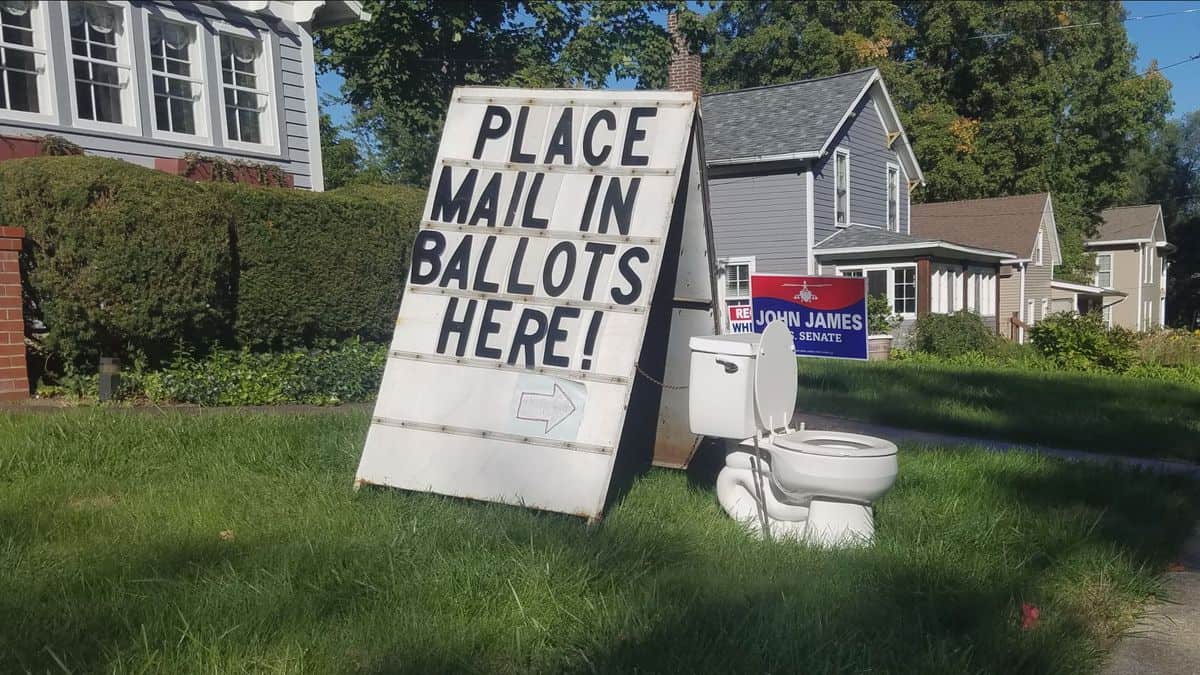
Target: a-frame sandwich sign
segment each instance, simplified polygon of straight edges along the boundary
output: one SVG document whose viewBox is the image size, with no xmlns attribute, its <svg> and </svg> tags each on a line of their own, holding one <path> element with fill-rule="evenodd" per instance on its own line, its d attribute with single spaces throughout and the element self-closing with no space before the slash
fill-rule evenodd
<svg viewBox="0 0 1200 675">
<path fill-rule="evenodd" d="M 458 88 L 451 101 L 381 387 L 355 481 L 512 504 L 594 518 L 603 512 L 617 455 L 647 454 L 654 443 L 658 463 L 685 466 L 697 441 L 687 428 L 687 394 L 674 386 L 687 383 L 687 336 L 716 332 L 711 232 L 706 219 L 701 131 L 691 93 Z"/>
</svg>

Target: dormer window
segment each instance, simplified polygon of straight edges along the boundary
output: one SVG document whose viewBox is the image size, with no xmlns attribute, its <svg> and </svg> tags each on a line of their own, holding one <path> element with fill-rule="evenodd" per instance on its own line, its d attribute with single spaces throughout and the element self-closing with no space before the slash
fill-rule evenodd
<svg viewBox="0 0 1200 675">
<path fill-rule="evenodd" d="M 835 194 L 835 226 L 844 227 L 849 224 L 849 155 L 847 151 L 840 150 L 835 153 L 834 172 Z"/>
</svg>

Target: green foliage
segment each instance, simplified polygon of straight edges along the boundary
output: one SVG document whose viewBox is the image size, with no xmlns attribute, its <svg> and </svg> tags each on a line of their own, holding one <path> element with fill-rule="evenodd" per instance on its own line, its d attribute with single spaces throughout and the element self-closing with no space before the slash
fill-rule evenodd
<svg viewBox="0 0 1200 675">
<path fill-rule="evenodd" d="M 197 152 L 188 152 L 183 155 L 186 165 L 186 177 L 196 180 L 199 167 L 204 166 L 208 171 L 207 181 L 232 183 L 244 180 L 243 176 L 252 177 L 258 185 L 265 186 L 288 187 L 286 174 L 278 165 L 239 159 L 231 160 L 218 156 L 208 155 Z"/>
<path fill-rule="evenodd" d="M 998 336 L 986 326 L 977 314 L 967 311 L 960 311 L 952 314 L 942 314 L 930 313 L 916 320 L 909 342 L 910 346 L 917 351 L 941 357 L 953 357 L 972 352 L 985 352 L 991 349 L 999 340 Z"/>
<path fill-rule="evenodd" d="M 1143 335 L 1139 342 L 1139 357 L 1142 363 L 1166 366 L 1200 366 L 1200 331 L 1174 330 L 1160 330 Z"/>
<path fill-rule="evenodd" d="M 289 403 L 318 404 L 322 405 L 371 400 L 377 392 L 387 355 L 386 345 L 350 341 L 343 344 L 320 348 L 273 353 L 255 353 L 247 351 L 216 351 L 203 358 L 184 357 L 169 364 L 166 368 L 131 379 L 148 399 L 155 402 L 182 402 L 206 405 L 267 405 Z"/>
<path fill-rule="evenodd" d="M 386 2 L 377 0 L 363 3 L 373 18 L 319 33 L 318 50 L 323 68 L 336 70 L 346 78 L 341 91 L 356 110 L 358 124 L 376 138 L 388 173 L 403 182 L 423 185 L 428 181 L 446 107 L 454 87 L 462 85 L 495 85 L 540 87 L 603 87 L 610 77 L 636 79 L 641 87 L 663 86 L 672 49 L 666 30 L 656 20 L 656 15 L 667 8 L 680 8 L 691 15 L 682 1 L 637 2 L 493 0 Z"/>
<path fill-rule="evenodd" d="M 202 355 L 214 347 L 287 348 L 355 337 L 381 341 L 391 334 L 412 240 L 425 197 L 414 188 L 357 186 L 325 193 L 221 183 L 198 183 L 120 161 L 90 157 L 20 159 L 0 164 L 0 222 L 25 225 L 33 245 L 25 257 L 27 292 L 34 315 L 49 329 L 40 347 L 63 374 L 93 372 L 100 355 L 112 355 L 153 368 L 180 352 Z"/>
<path fill-rule="evenodd" d="M 903 320 L 901 316 L 894 314 L 890 300 L 884 295 L 870 295 L 867 302 L 868 322 L 869 334 L 874 335 L 880 335 L 889 334 L 894 327 Z"/>
<path fill-rule="evenodd" d="M 233 222 L 229 206 L 221 203 L 211 191 L 189 181 L 117 160 L 89 157 L 50 157 L 0 162 L 0 221 L 25 227 L 32 246 L 25 258 L 28 299 L 49 329 L 43 349 L 64 359 L 66 367 L 94 368 L 100 354 L 140 354 L 156 364 L 175 351 L 181 341 L 199 351 L 226 339 L 231 315 L 230 235 Z"/>
<path fill-rule="evenodd" d="M 324 193 L 229 184 L 213 186 L 224 202 L 236 206 L 237 240 L 237 310 L 234 326 L 237 345 L 274 349 L 313 344 L 315 340 L 359 337 L 369 340 L 386 340 L 391 335 L 408 265 L 413 236 L 423 208 L 424 192 L 413 188 L 354 186 Z"/>
<path fill-rule="evenodd" d="M 381 168 L 370 161 L 362 152 L 355 138 L 343 134 L 342 129 L 335 125 L 328 114 L 322 113 L 319 119 L 319 127 L 322 155 L 322 161 L 325 189 L 330 190 L 353 184 L 379 184 L 388 182 Z"/>
<path fill-rule="evenodd" d="M 829 75 L 870 66 L 879 66 L 927 179 L 927 186 L 914 197 L 929 201 L 988 197 L 1052 191 L 1065 260 L 1063 274 L 1088 266 L 1081 242 L 1097 223 L 1099 211 L 1125 198 L 1129 155 L 1148 143 L 1148 135 L 1162 123 L 1170 106 L 1169 82 L 1159 73 L 1138 74 L 1134 50 L 1122 23 L 1124 9 L 1116 0 L 1101 2 L 1042 0 L 1021 3 L 916 1 L 829 3 L 723 2 L 704 18 L 706 90 L 719 91 Z M 1082 26 L 1075 30 L 1047 31 L 1063 24 Z"/>
<path fill-rule="evenodd" d="M 1136 335 L 1122 327 L 1107 327 L 1098 312 L 1081 316 L 1069 312 L 1058 312 L 1045 317 L 1030 329 L 1030 340 L 1035 347 L 1060 367 L 1082 370 L 1096 369 L 1124 372 L 1136 361 L 1138 344 Z"/>
</svg>

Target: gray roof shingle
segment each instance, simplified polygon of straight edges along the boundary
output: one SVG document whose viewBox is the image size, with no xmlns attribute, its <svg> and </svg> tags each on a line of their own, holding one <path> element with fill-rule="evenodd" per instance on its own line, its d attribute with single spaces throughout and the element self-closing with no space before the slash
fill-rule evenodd
<svg viewBox="0 0 1200 675">
<path fill-rule="evenodd" d="M 937 240 L 927 239 L 877 228 L 858 225 L 850 225 L 827 238 L 815 246 L 815 250 L 855 247 L 882 246 L 889 245 L 922 243 L 932 243 Z"/>
<path fill-rule="evenodd" d="M 1104 210 L 1100 214 L 1102 219 L 1097 236 L 1089 240 L 1093 242 L 1113 241 L 1154 237 L 1160 206 L 1155 204 L 1137 206 L 1117 207 Z"/>
<path fill-rule="evenodd" d="M 875 72 L 875 67 L 822 78 L 705 95 L 702 99 L 705 135 L 705 153 L 708 161 L 716 161 L 819 151 Z"/>
</svg>

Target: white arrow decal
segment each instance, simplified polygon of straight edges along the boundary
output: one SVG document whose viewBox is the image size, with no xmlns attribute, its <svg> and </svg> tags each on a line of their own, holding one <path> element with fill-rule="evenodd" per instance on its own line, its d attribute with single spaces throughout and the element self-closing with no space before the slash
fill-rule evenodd
<svg viewBox="0 0 1200 675">
<path fill-rule="evenodd" d="M 548 433 L 568 418 L 576 411 L 576 406 L 556 382 L 553 393 L 547 394 L 522 391 L 517 413 L 517 418 L 523 420 L 541 422 L 545 424 L 545 433 Z"/>
</svg>

